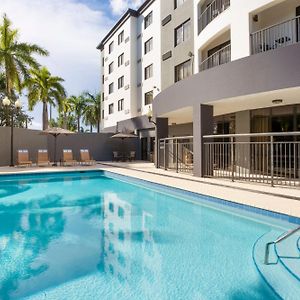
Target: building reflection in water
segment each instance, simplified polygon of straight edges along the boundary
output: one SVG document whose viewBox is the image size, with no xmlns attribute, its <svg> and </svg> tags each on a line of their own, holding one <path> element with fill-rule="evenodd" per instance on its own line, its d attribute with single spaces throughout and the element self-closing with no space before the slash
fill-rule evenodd
<svg viewBox="0 0 300 300">
<path fill-rule="evenodd" d="M 120 283 L 132 289 L 137 287 L 137 279 L 141 283 L 140 287 L 145 295 L 151 295 L 154 287 L 157 290 L 161 290 L 161 267 L 162 259 L 155 241 L 153 231 L 155 221 L 153 215 L 141 208 L 131 205 L 129 202 L 122 200 L 118 194 L 111 192 L 106 192 L 104 195 L 104 225 L 104 255 L 103 259 L 104 269 L 106 273 L 117 278 Z"/>
</svg>

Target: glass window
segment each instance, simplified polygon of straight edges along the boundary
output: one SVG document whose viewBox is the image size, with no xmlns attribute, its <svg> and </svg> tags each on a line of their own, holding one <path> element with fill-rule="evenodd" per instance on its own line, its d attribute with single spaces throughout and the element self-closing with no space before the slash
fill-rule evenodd
<svg viewBox="0 0 300 300">
<path fill-rule="evenodd" d="M 120 111 L 124 110 L 124 99 L 120 99 L 118 102 L 118 111 Z"/>
<path fill-rule="evenodd" d="M 112 84 L 109 84 L 109 94 L 113 93 L 114 89 L 114 83 L 110 83 Z"/>
<path fill-rule="evenodd" d="M 149 40 L 145 42 L 144 49 L 144 53 L 146 54 L 152 50 L 153 48 L 153 38 L 150 38 Z"/>
<path fill-rule="evenodd" d="M 124 85 L 124 76 L 123 76 L 119 78 L 118 81 L 118 89 L 122 88 Z"/>
<path fill-rule="evenodd" d="M 113 114 L 114 110 L 114 104 L 113 103 L 109 105 L 109 114 Z"/>
<path fill-rule="evenodd" d="M 145 68 L 145 80 L 146 80 L 152 77 L 153 75 L 153 64 L 150 65 Z"/>
<path fill-rule="evenodd" d="M 175 82 L 177 82 L 184 79 L 188 77 L 192 74 L 191 65 L 192 67 L 191 60 L 189 60 L 175 67 Z"/>
<path fill-rule="evenodd" d="M 124 64 L 124 53 L 122 53 L 118 58 L 118 67 L 119 67 Z"/>
<path fill-rule="evenodd" d="M 184 3 L 186 0 L 174 0 L 175 4 L 174 2 L 175 6 L 175 9 Z"/>
<path fill-rule="evenodd" d="M 122 31 L 118 36 L 118 45 L 120 45 L 124 40 L 124 31 Z"/>
<path fill-rule="evenodd" d="M 145 93 L 145 105 L 148 105 L 152 103 L 153 101 L 153 91 L 148 91 L 150 92 Z"/>
<path fill-rule="evenodd" d="M 104 110 L 102 110 L 102 119 L 104 119 Z"/>
<path fill-rule="evenodd" d="M 178 27 L 175 30 L 175 46 L 176 46 L 184 42 L 185 41 L 189 40 L 191 35 L 191 22 L 192 21 L 188 20 L 186 22 L 182 24 Z"/>
<path fill-rule="evenodd" d="M 151 12 L 145 17 L 144 22 L 144 29 L 145 29 L 152 24 L 153 18 L 153 13 Z"/>
<path fill-rule="evenodd" d="M 113 62 L 109 64 L 109 74 L 111 74 L 113 72 L 114 64 Z"/>
<path fill-rule="evenodd" d="M 109 45 L 109 54 L 113 51 L 114 43 L 115 42 L 111 42 Z"/>
</svg>

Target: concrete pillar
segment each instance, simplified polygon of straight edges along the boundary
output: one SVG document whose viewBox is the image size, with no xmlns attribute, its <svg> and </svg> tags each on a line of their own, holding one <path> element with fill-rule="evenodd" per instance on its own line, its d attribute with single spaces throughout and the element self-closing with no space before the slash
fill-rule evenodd
<svg viewBox="0 0 300 300">
<path fill-rule="evenodd" d="M 213 134 L 213 106 L 207 105 L 198 104 L 193 106 L 193 149 L 194 153 L 193 157 L 194 165 L 194 175 L 200 177 L 204 177 L 204 154 L 203 135 L 208 135 Z"/>
<path fill-rule="evenodd" d="M 155 164 L 156 168 L 159 168 L 159 154 L 158 156 L 159 150 L 159 140 L 163 138 L 167 138 L 168 136 L 168 118 L 156 118 L 155 139 Z"/>
<path fill-rule="evenodd" d="M 250 137 L 240 137 L 236 138 L 237 143 L 238 142 L 244 143 L 246 144 L 238 144 L 235 149 L 236 165 L 235 171 L 241 176 L 249 176 L 250 170 L 251 157 L 250 150 Z M 246 111 L 237 112 L 235 118 L 235 133 L 238 134 L 249 133 L 251 132 L 250 115 L 250 110 Z"/>
</svg>

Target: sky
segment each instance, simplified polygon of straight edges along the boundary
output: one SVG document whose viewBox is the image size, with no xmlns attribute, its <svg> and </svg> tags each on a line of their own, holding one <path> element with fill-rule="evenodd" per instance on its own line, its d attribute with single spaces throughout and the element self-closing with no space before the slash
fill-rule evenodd
<svg viewBox="0 0 300 300">
<path fill-rule="evenodd" d="M 46 49 L 50 52 L 50 56 L 45 58 L 38 58 L 41 65 L 45 65 L 50 71 L 52 75 L 59 76 L 65 79 L 64 85 L 69 95 L 79 94 L 83 91 L 88 91 L 92 93 L 99 93 L 100 73 L 100 54 L 96 47 L 116 21 L 128 8 L 136 8 L 142 4 L 143 0 L 0 0 L 0 16 L 6 13 L 15 28 L 19 29 L 19 40 L 25 42 L 36 43 Z M 35 118 L 30 128 L 41 129 L 42 112 L 41 105 L 38 105 L 33 112 L 28 113 Z M 22 96 L 22 101 L 24 108 L 27 109 L 27 102 L 26 97 Z"/>
</svg>

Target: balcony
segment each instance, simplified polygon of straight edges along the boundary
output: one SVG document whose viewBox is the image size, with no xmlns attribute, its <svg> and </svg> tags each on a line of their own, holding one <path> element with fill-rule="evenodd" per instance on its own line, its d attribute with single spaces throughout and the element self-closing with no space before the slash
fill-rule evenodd
<svg viewBox="0 0 300 300">
<path fill-rule="evenodd" d="M 200 72 L 217 66 L 227 63 L 231 61 L 231 44 L 229 44 L 216 52 L 207 58 L 200 64 L 199 69 Z"/>
<path fill-rule="evenodd" d="M 275 25 L 270 26 L 261 30 L 255 32 L 250 35 L 251 45 L 251 53 L 255 54 L 268 51 L 279 48 L 284 47 L 300 42 L 300 16 L 295 18 L 294 18 Z"/>
<path fill-rule="evenodd" d="M 230 7 L 230 0 L 214 0 L 209 4 L 201 14 L 198 20 L 198 34 L 200 34 L 206 26 L 214 20 L 214 19 L 228 8 Z"/>
</svg>

